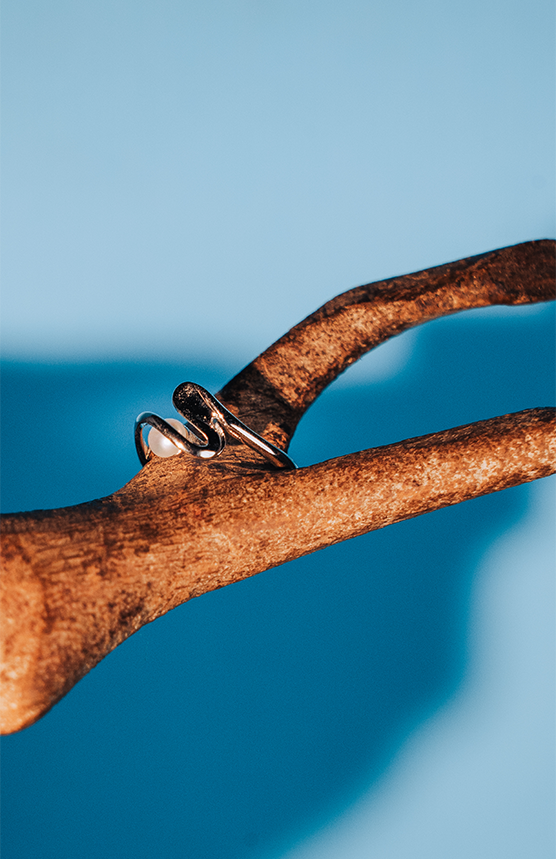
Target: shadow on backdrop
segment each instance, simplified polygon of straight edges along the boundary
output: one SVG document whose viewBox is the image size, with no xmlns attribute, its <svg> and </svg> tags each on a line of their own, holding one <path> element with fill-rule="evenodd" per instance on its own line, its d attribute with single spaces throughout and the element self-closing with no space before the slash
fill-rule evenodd
<svg viewBox="0 0 556 859">
<path fill-rule="evenodd" d="M 465 674 L 469 593 L 476 564 L 490 542 L 516 523 L 527 507 L 528 487 L 519 487 L 371 533 L 192 601 L 137 633 L 100 664 L 38 724 L 3 741 L 4 830 L 2 859 L 59 859 L 181 857 L 196 859 L 245 859 L 285 847 L 337 813 L 378 778 L 410 732 L 449 698 Z M 553 315 L 547 308 L 504 316 L 476 312 L 429 324 L 422 331 L 411 363 L 396 379 L 362 388 L 332 387 L 307 413 L 290 451 L 300 465 L 509 412 L 553 403 Z M 117 489 L 138 470 L 132 438 L 133 418 L 144 408 L 169 416 L 172 387 L 189 378 L 215 390 L 229 374 L 205 367 L 125 365 L 42 366 L 5 363 L 3 374 L 3 510 L 78 503 Z M 338 416 L 350 415 L 339 433 Z"/>
</svg>

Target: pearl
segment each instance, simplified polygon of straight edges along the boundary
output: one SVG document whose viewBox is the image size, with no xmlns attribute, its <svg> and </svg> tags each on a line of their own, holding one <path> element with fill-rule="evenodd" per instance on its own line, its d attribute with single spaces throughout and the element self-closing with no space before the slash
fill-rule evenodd
<svg viewBox="0 0 556 859">
<path fill-rule="evenodd" d="M 171 457 L 181 452 L 174 443 L 153 427 L 150 430 L 148 436 L 148 444 L 153 453 L 160 457 Z M 164 419 L 183 436 L 187 439 L 187 431 L 185 426 L 177 419 Z"/>
</svg>

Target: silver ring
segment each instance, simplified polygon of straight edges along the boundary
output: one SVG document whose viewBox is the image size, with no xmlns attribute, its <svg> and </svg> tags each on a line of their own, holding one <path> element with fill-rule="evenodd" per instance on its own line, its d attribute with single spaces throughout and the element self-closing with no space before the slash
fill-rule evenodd
<svg viewBox="0 0 556 859">
<path fill-rule="evenodd" d="M 138 455 L 142 465 L 146 464 L 155 454 L 143 436 L 143 426 L 150 425 L 179 449 L 174 453 L 183 452 L 204 459 L 210 459 L 220 454 L 225 448 L 227 435 L 235 438 L 262 455 L 276 467 L 282 469 L 295 469 L 296 465 L 284 451 L 269 442 L 246 425 L 205 389 L 201 386 L 190 382 L 181 383 L 175 390 L 172 399 L 176 409 L 186 421 L 185 425 L 176 421 L 178 429 L 154 413 L 144 412 L 137 417 L 135 424 L 135 442 Z M 164 455 L 175 455 L 171 450 Z"/>
</svg>

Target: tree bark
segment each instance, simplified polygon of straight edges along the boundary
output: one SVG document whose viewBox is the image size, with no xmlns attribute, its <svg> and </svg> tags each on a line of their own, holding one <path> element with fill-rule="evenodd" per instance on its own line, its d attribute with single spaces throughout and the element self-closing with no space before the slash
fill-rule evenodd
<svg viewBox="0 0 556 859">
<path fill-rule="evenodd" d="M 135 631 L 186 600 L 332 544 L 410 517 L 552 474 L 556 469 L 556 422 L 554 409 L 538 408 L 342 457 L 295 471 L 279 472 L 239 442 L 230 444 L 219 458 L 204 462 L 183 454 L 169 459 L 153 458 L 125 487 L 107 498 L 74 507 L 4 516 L 2 539 L 4 566 L 2 581 L 3 640 L 1 729 L 5 733 L 21 729 L 39 718 L 103 657 Z M 367 350 L 407 328 L 469 307 L 546 301 L 554 296 L 554 241 L 531 242 L 421 272 L 354 289 L 332 300 L 285 335 L 226 385 L 218 397 L 254 430 L 286 449 L 301 416 L 328 383 Z"/>
</svg>

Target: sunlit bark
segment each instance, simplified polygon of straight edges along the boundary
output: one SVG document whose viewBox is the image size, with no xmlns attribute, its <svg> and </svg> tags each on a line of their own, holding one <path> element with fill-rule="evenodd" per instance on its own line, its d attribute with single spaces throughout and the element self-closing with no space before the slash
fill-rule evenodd
<svg viewBox="0 0 556 859">
<path fill-rule="evenodd" d="M 326 546 L 422 513 L 542 477 L 556 471 L 555 409 L 538 408 L 346 456 L 294 471 L 280 472 L 241 444 L 229 445 L 220 458 L 205 462 L 184 455 L 150 461 L 126 486 L 108 498 L 58 510 L 18 514 L 3 518 L 2 633 L 2 731 L 13 732 L 37 720 L 101 659 L 133 632 L 186 600 Z M 554 241 L 527 243 L 349 291 L 333 299 L 274 344 L 226 385 L 218 396 L 238 417 L 285 450 L 302 415 L 326 385 L 363 353 L 405 329 L 466 308 L 545 301 L 554 297 Z"/>
</svg>

